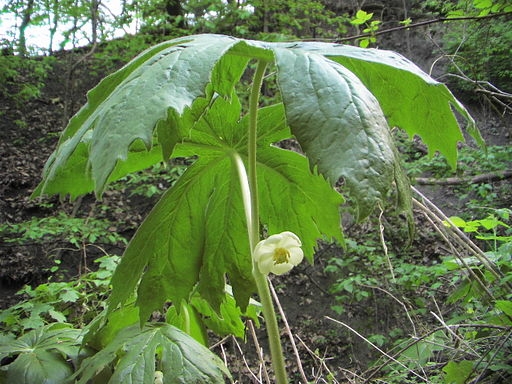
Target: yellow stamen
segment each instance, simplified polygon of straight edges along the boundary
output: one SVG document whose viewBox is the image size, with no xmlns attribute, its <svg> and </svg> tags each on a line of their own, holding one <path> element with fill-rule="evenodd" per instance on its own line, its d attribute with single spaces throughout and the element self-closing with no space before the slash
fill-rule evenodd
<svg viewBox="0 0 512 384">
<path fill-rule="evenodd" d="M 290 255 L 289 251 L 287 249 L 283 248 L 276 248 L 274 252 L 273 258 L 274 264 L 279 264 L 286 263 L 289 261 Z"/>
</svg>

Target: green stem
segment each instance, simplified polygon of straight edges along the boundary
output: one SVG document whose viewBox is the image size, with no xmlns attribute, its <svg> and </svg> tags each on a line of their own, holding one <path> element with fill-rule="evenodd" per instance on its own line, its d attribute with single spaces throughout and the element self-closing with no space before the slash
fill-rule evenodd
<svg viewBox="0 0 512 384">
<path fill-rule="evenodd" d="M 275 374 L 275 379 L 277 384 L 287 384 L 288 380 L 283 352 L 280 339 L 280 334 L 273 303 L 266 276 L 259 272 L 257 265 L 253 265 L 253 276 L 256 283 L 264 317 L 269 343 L 273 369 Z"/>
<path fill-rule="evenodd" d="M 257 147 L 257 127 L 259 100 L 263 78 L 267 63 L 262 61 L 258 61 L 256 72 L 255 71 L 249 102 L 249 121 L 248 144 L 248 171 L 249 185 L 251 193 L 251 205 L 252 217 L 251 230 L 253 239 L 259 239 L 259 203 L 258 196 L 257 173 L 257 159 L 256 155 Z M 253 249 L 256 244 L 251 244 Z"/>
<path fill-rule="evenodd" d="M 251 204 L 249 236 L 251 244 L 251 255 L 253 263 L 253 269 L 252 273 L 256 283 L 264 317 L 268 336 L 273 367 L 277 384 L 284 384 L 288 383 L 284 358 L 280 338 L 279 329 L 273 303 L 266 276 L 262 274 L 254 260 L 253 254 L 254 248 L 259 238 L 259 208 L 257 178 L 257 161 L 256 157 L 257 139 L 257 128 L 259 96 L 267 63 L 259 60 L 253 81 L 249 104 L 248 170 L 248 178 Z"/>
<path fill-rule="evenodd" d="M 190 335 L 191 333 L 190 324 L 191 326 L 190 317 L 190 316 L 187 305 L 186 305 L 185 301 L 182 301 L 181 308 L 182 311 L 184 315 L 184 329 L 183 329 L 186 333 Z"/>
<path fill-rule="evenodd" d="M 257 265 L 254 260 L 253 251 L 258 239 L 258 235 L 254 236 L 252 225 L 254 215 L 252 211 L 251 204 L 254 199 L 251 191 L 246 169 L 243 162 L 238 153 L 232 152 L 232 159 L 237 170 L 242 192 L 242 196 L 248 231 L 252 262 L 252 273 L 255 280 L 258 292 L 262 306 L 262 310 L 265 321 L 270 348 L 271 356 L 277 384 L 284 384 L 288 383 L 285 364 L 280 340 L 278 324 L 268 283 L 266 276 L 260 272 Z"/>
</svg>

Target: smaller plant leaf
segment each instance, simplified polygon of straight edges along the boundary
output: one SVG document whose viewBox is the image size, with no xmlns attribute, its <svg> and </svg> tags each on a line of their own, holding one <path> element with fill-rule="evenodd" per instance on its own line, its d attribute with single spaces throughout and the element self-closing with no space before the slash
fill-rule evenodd
<svg viewBox="0 0 512 384">
<path fill-rule="evenodd" d="M 443 372 L 445 372 L 445 384 L 462 384 L 466 383 L 470 376 L 473 371 L 474 361 L 463 360 L 459 362 L 449 361 L 443 368 Z"/>
<path fill-rule="evenodd" d="M 78 384 L 85 384 L 94 378 L 96 374 L 114 366 L 115 370 L 109 380 L 108 384 L 129 384 L 152 383 L 154 380 L 155 370 L 163 372 L 164 383 L 194 383 L 215 384 L 224 382 L 224 377 L 230 377 L 228 370 L 218 357 L 191 337 L 173 326 L 163 323 L 153 323 L 147 325 L 142 329 L 137 325 L 132 326 L 122 329 L 108 345 L 97 353 L 84 361 L 74 377 L 78 379 Z"/>
<path fill-rule="evenodd" d="M 79 293 L 75 290 L 69 289 L 64 289 L 59 296 L 62 301 L 65 302 L 72 303 L 76 302 L 79 298 L 80 297 Z"/>
<path fill-rule="evenodd" d="M 57 321 L 58 322 L 64 322 L 67 320 L 65 315 L 62 313 L 58 311 L 53 310 L 49 310 L 48 313 L 51 317 L 53 319 Z"/>
<path fill-rule="evenodd" d="M 356 14 L 355 19 L 351 20 L 351 24 L 355 25 L 359 25 L 364 24 L 369 21 L 373 17 L 373 13 L 368 13 L 363 10 L 358 10 Z"/>
<path fill-rule="evenodd" d="M 508 300 L 497 300 L 495 304 L 497 308 L 511 318 L 512 318 L 512 301 Z"/>
<path fill-rule="evenodd" d="M 437 331 L 425 339 L 415 343 L 405 350 L 401 355 L 400 361 L 406 363 L 406 365 L 412 369 L 415 369 L 419 366 L 423 366 L 433 357 L 434 353 L 444 349 L 443 345 L 447 342 L 447 336 L 441 331 Z"/>
<path fill-rule="evenodd" d="M 474 0 L 473 2 L 473 6 L 478 9 L 483 9 L 492 7 L 493 3 L 493 1 L 491 0 Z"/>
<path fill-rule="evenodd" d="M 81 347 L 81 332 L 63 324 L 53 324 L 29 332 L 17 339 L 11 340 L 8 344 L 4 344 L 5 338 L 0 345 L 0 358 L 16 356 L 14 361 L 5 367 L 7 382 L 21 384 L 48 383 L 63 383 L 73 374 L 73 368 L 67 359 L 77 360 Z"/>
</svg>

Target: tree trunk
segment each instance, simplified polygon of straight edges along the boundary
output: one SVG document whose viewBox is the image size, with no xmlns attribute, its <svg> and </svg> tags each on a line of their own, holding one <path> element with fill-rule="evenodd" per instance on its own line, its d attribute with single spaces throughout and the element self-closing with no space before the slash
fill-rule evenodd
<svg viewBox="0 0 512 384">
<path fill-rule="evenodd" d="M 97 38 L 99 15 L 98 17 L 99 10 L 99 6 L 101 2 L 101 0 L 92 0 L 90 8 L 91 12 L 91 22 L 92 30 L 91 28 L 92 38 L 91 42 L 93 45 L 97 43 Z"/>
<path fill-rule="evenodd" d="M 269 33 L 269 15 L 268 2 L 267 0 L 263 0 L 263 32 L 265 33 Z"/>
<path fill-rule="evenodd" d="M 27 56 L 26 38 L 25 33 L 26 29 L 30 24 L 34 6 L 34 0 L 28 0 L 26 8 L 22 11 L 22 21 L 19 30 L 18 51 L 20 56 Z"/>
<path fill-rule="evenodd" d="M 180 0 L 165 0 L 165 7 L 167 14 L 167 19 L 169 24 L 177 26 L 179 28 L 186 28 L 185 22 L 183 17 L 184 15 L 183 8 Z"/>
<path fill-rule="evenodd" d="M 50 29 L 50 39 L 48 49 L 49 55 L 52 55 L 53 51 L 53 44 L 59 21 L 60 17 L 60 11 L 59 7 L 58 0 L 54 0 L 52 9 L 53 17 L 53 22 L 52 22 L 50 14 L 48 16 L 49 22 L 52 25 Z M 49 10 L 47 11 L 50 13 Z"/>
<path fill-rule="evenodd" d="M 269 33 L 270 29 L 269 25 L 270 25 L 269 19 L 270 14 L 269 11 L 268 0 L 259 0 L 254 2 L 254 14 L 258 21 L 258 25 L 254 27 L 256 32 L 260 32 Z"/>
</svg>

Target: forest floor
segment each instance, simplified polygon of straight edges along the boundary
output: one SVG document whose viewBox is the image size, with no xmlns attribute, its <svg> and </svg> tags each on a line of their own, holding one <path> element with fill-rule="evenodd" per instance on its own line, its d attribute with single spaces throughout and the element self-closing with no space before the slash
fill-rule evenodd
<svg viewBox="0 0 512 384">
<path fill-rule="evenodd" d="M 59 57 L 40 97 L 22 104 L 17 104 L 5 98 L 0 99 L 0 224 L 21 222 L 36 217 L 47 217 L 61 211 L 80 217 L 89 217 L 99 213 L 104 206 L 110 207 L 108 217 L 116 224 L 114 230 L 129 239 L 155 201 L 115 190 L 107 193 L 101 203 L 95 201 L 94 196 L 87 196 L 74 202 L 60 201 L 55 197 L 31 201 L 30 196 L 40 179 L 43 166 L 56 145 L 59 135 L 69 118 L 85 101 L 85 93 L 100 79 L 99 75 L 91 75 L 91 63 L 84 62 L 70 70 L 71 65 L 79 56 Z M 273 278 L 274 284 L 303 362 L 306 375 L 311 378 L 326 375 L 326 368 L 331 369 L 336 377 L 346 377 L 348 383 L 355 373 L 366 370 L 368 362 L 376 357 L 376 351 L 351 331 L 328 318 L 335 318 L 365 334 L 386 333 L 397 327 L 408 328 L 400 303 L 382 299 L 387 294 L 380 292 L 370 305 L 357 303 L 347 306 L 342 316 L 332 309 L 336 296 L 330 290 L 337 277 L 324 271 L 330 258 L 342 255 L 343 249 L 333 245 L 322 245 L 313 264 L 303 263 L 286 276 Z M 27 283 L 33 286 L 48 281 L 56 252 L 62 261 L 60 268 L 67 271 L 66 278 L 76 277 L 93 264 L 91 260 L 103 253 L 91 249 L 85 253 L 56 248 L 65 246 L 65 238 L 55 246 L 38 243 L 19 245 L 0 242 L 0 309 L 5 308 L 21 298 L 14 294 Z M 418 213 L 413 247 L 418 250 L 416 262 L 428 264 L 449 253 L 448 248 L 421 214 Z M 246 342 L 240 341 L 240 350 L 233 339 L 225 340 L 217 346 L 216 352 L 230 356 L 231 368 L 241 383 L 248 383 L 250 375 L 244 361 L 252 368 L 258 366 L 256 348 L 250 335 Z M 510 123 L 491 113 L 475 109 L 480 128 L 491 143 L 504 145 L 510 142 Z M 450 215 L 463 207 L 463 203 L 447 186 L 421 189 Z M 378 230 L 378 221 L 371 220 L 366 223 L 348 226 L 346 233 L 351 239 L 358 239 Z M 388 246 L 400 253 L 405 247 L 403 231 L 386 224 Z M 298 375 L 291 344 L 284 343 L 292 375 Z M 111 247 L 106 251 L 116 254 L 122 254 L 122 248 Z M 262 346 L 266 345 L 263 334 L 258 330 L 258 339 Z"/>
</svg>

